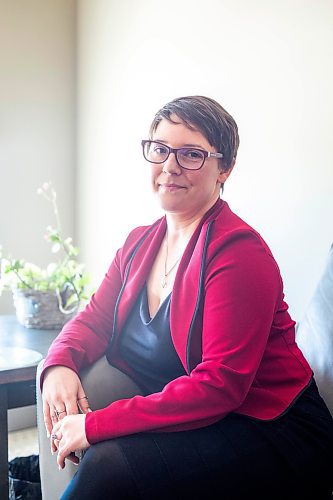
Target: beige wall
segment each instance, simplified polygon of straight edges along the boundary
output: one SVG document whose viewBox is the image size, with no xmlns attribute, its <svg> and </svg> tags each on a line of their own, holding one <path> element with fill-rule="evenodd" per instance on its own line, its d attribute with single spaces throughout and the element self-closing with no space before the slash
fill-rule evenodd
<svg viewBox="0 0 333 500">
<path fill-rule="evenodd" d="M 296 318 L 300 317 L 320 273 L 333 236 L 333 151 L 331 138 L 333 121 L 333 71 L 331 62 L 333 55 L 333 3 L 329 0 L 216 0 L 196 1 L 191 0 L 160 2 L 149 0 L 134 2 L 130 0 L 78 0 L 79 97 L 78 160 L 78 224 L 80 240 L 88 266 L 100 279 L 128 230 L 135 225 L 149 223 L 159 212 L 149 192 L 148 172 L 141 158 L 140 139 L 146 136 L 153 113 L 168 100 L 180 95 L 199 93 L 215 97 L 233 114 L 239 124 L 241 144 L 238 162 L 225 191 L 225 197 L 236 211 L 261 232 L 271 247 L 282 269 L 288 301 Z"/>
<path fill-rule="evenodd" d="M 46 225 L 53 223 L 52 212 L 49 205 L 35 193 L 37 189 L 44 181 L 52 180 L 58 193 L 64 231 L 69 234 L 74 233 L 75 130 L 76 34 L 75 0 L 0 0 L 0 241 L 6 254 L 10 252 L 18 258 L 25 258 L 38 264 L 46 264 L 50 259 L 49 247 L 43 239 Z M 0 297 L 0 313 L 12 312 L 12 299 L 8 294 Z"/>
</svg>

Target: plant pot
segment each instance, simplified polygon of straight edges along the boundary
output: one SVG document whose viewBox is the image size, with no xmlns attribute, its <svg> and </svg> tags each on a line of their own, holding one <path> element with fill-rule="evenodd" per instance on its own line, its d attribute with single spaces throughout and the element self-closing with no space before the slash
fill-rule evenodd
<svg viewBox="0 0 333 500">
<path fill-rule="evenodd" d="M 63 327 L 65 323 L 71 319 L 76 313 L 78 309 L 78 305 L 68 311 L 61 310 L 61 303 L 59 307 L 59 297 L 55 291 L 46 292 L 30 290 L 31 289 L 13 289 L 13 296 L 17 319 L 25 328 L 46 329 L 59 329 Z"/>
</svg>

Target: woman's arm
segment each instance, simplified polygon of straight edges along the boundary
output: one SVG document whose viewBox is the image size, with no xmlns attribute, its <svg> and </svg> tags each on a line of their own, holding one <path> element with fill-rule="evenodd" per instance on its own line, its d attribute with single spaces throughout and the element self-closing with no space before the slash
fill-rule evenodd
<svg viewBox="0 0 333 500">
<path fill-rule="evenodd" d="M 89 405 L 87 400 L 83 399 L 85 395 L 78 373 L 81 368 L 99 358 L 105 350 L 108 344 L 113 323 L 113 309 L 121 283 L 119 268 L 115 259 L 111 265 L 100 287 L 84 311 L 66 325 L 51 346 L 44 364 L 40 379 L 42 391 L 44 422 L 47 434 L 51 435 L 54 424 L 59 420 L 63 420 L 65 416 L 78 414 L 79 409 L 87 414 Z M 51 451 L 56 452 L 57 441 L 51 440 Z M 59 418 L 54 415 L 56 411 L 60 412 Z"/>
<path fill-rule="evenodd" d="M 119 267 L 119 259 L 117 254 L 100 286 L 85 309 L 81 312 L 72 320 L 67 323 L 52 344 L 48 353 L 41 376 L 41 387 L 42 387 L 46 370 L 53 366 L 60 365 L 69 368 L 77 373 L 84 367 L 92 363 L 104 353 L 109 342 L 112 333 L 114 308 L 122 283 Z"/>
</svg>

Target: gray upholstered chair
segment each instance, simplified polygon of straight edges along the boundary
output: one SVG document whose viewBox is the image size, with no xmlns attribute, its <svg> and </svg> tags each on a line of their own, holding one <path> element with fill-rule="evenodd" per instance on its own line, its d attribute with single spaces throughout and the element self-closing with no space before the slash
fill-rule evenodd
<svg viewBox="0 0 333 500">
<path fill-rule="evenodd" d="M 314 376 L 320 393 L 333 416 L 333 244 L 330 249 L 325 268 L 303 317 L 297 326 L 296 339 L 299 346 L 314 372 Z"/>
</svg>

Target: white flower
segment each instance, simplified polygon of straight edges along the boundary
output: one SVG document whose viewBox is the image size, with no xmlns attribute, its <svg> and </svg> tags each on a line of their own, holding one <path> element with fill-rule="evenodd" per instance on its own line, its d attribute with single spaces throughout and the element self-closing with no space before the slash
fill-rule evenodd
<svg viewBox="0 0 333 500">
<path fill-rule="evenodd" d="M 60 243 L 57 243 L 57 242 L 53 244 L 51 249 L 53 253 L 57 253 L 61 248 L 61 247 Z"/>
</svg>

